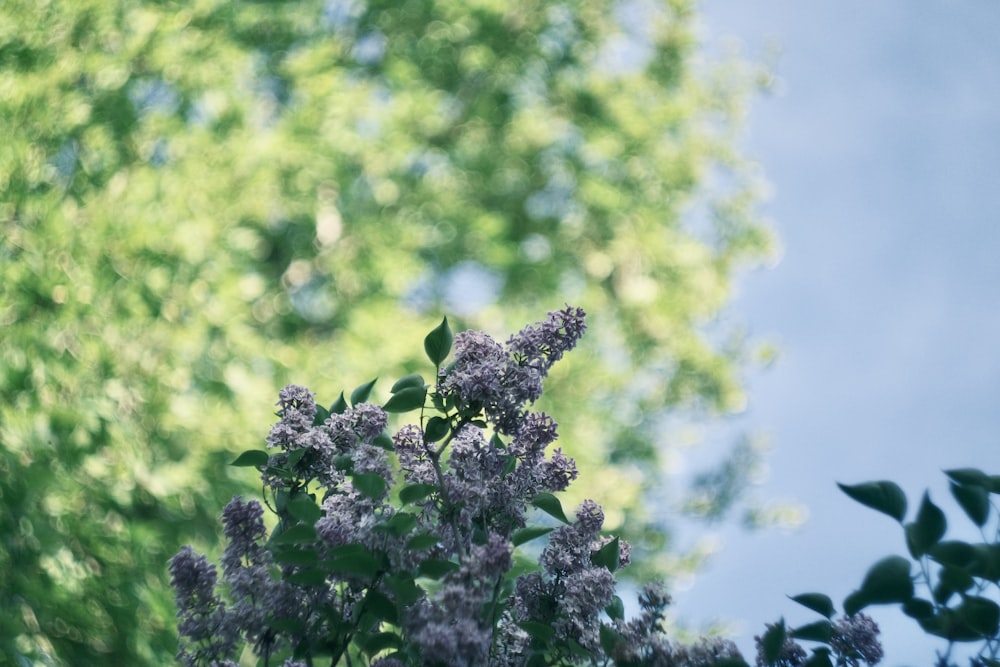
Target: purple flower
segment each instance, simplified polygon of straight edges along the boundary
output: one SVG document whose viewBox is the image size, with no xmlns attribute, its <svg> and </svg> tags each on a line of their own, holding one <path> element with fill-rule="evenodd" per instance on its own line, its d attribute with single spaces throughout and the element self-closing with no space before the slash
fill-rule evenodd
<svg viewBox="0 0 1000 667">
<path fill-rule="evenodd" d="M 884 655 L 882 647 L 878 638 L 880 631 L 878 626 L 874 620 L 865 614 L 858 614 L 839 619 L 834 625 L 830 644 L 836 654 L 842 658 L 845 667 L 859 667 L 862 659 L 867 665 L 874 665 L 881 661 Z"/>
</svg>

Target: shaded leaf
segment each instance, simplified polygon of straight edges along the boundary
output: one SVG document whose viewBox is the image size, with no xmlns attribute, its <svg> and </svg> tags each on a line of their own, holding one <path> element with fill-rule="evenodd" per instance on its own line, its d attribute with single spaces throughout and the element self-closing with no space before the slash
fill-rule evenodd
<svg viewBox="0 0 1000 667">
<path fill-rule="evenodd" d="M 450 352 L 453 340 L 453 336 L 447 321 L 447 317 L 444 317 L 440 325 L 433 330 L 425 337 L 424 344 L 424 348 L 427 355 L 430 360 L 436 367 L 440 367 L 441 363 L 445 360 Z"/>
<path fill-rule="evenodd" d="M 982 527 L 988 519 L 990 507 L 989 500 L 989 493 L 984 487 L 973 485 L 957 484 L 953 482 L 949 486 L 953 495 L 966 514 L 977 526 Z"/>
<path fill-rule="evenodd" d="M 426 388 L 422 387 L 407 387 L 392 395 L 383 407 L 386 412 L 395 413 L 400 413 L 409 411 L 423 407 L 426 395 Z"/>
<path fill-rule="evenodd" d="M 927 600 L 920 598 L 914 598 L 903 603 L 902 608 L 903 613 L 915 619 L 924 619 L 932 617 L 936 611 L 933 603 Z"/>
<path fill-rule="evenodd" d="M 550 527 L 527 527 L 514 532 L 511 539 L 512 543 L 515 547 L 549 533 L 554 529 Z"/>
<path fill-rule="evenodd" d="M 385 594 L 375 589 L 369 589 L 364 601 L 364 605 L 366 613 L 370 613 L 380 620 L 396 625 L 400 622 L 397 608 L 394 602 L 388 598 Z"/>
<path fill-rule="evenodd" d="M 531 621 L 524 621 L 517 624 L 520 627 L 530 636 L 535 639 L 546 642 L 554 636 L 554 629 L 547 624 Z"/>
<path fill-rule="evenodd" d="M 614 595 L 611 602 L 605 607 L 605 611 L 611 620 L 624 620 L 625 611 L 623 601 L 618 595 Z"/>
<path fill-rule="evenodd" d="M 456 571 L 459 566 L 455 563 L 447 560 L 435 558 L 431 558 L 423 561 L 418 565 L 418 571 L 420 575 L 431 579 L 439 579 L 451 572 Z"/>
<path fill-rule="evenodd" d="M 387 577 L 384 581 L 387 588 L 392 592 L 399 604 L 405 607 L 411 605 L 423 595 L 421 588 L 416 585 L 412 576 L 402 573 L 398 573 Z"/>
<path fill-rule="evenodd" d="M 283 578 L 287 581 L 294 584 L 308 586 L 316 586 L 325 585 L 327 578 L 327 573 L 321 570 L 309 568 L 294 573 Z"/>
<path fill-rule="evenodd" d="M 354 487 L 360 492 L 370 498 L 377 500 L 383 495 L 386 489 L 386 483 L 384 478 L 377 473 L 354 473 L 351 477 L 351 481 Z"/>
<path fill-rule="evenodd" d="M 313 525 L 305 524 L 297 524 L 278 534 L 272 539 L 272 544 L 306 544 L 314 542 L 319 538 Z"/>
<path fill-rule="evenodd" d="M 974 548 L 970 544 L 960 541 L 945 541 L 934 545 L 928 549 L 928 555 L 934 560 L 942 564 L 960 568 L 967 568 L 973 565 L 976 561 L 977 556 Z"/>
<path fill-rule="evenodd" d="M 399 493 L 399 499 L 402 504 L 408 504 L 416 502 L 428 497 L 438 488 L 432 484 L 411 484 L 402 488 Z"/>
<path fill-rule="evenodd" d="M 930 547 L 939 542 L 946 532 L 947 525 L 946 518 L 942 510 L 935 505 L 929 498 L 929 494 L 925 490 L 915 521 L 905 525 L 905 534 L 908 548 L 913 558 L 918 558 L 925 554 Z"/>
<path fill-rule="evenodd" d="M 768 627 L 761 640 L 761 646 L 764 658 L 767 663 L 775 663 L 780 655 L 786 638 L 786 628 L 784 619 L 780 619 L 778 623 Z"/>
<path fill-rule="evenodd" d="M 287 503 L 287 510 L 293 517 L 308 525 L 312 525 L 323 515 L 323 511 L 317 506 L 315 500 L 306 495 L 298 494 Z"/>
<path fill-rule="evenodd" d="M 616 537 L 596 551 L 591 554 L 591 560 L 594 565 L 599 567 L 603 566 L 613 573 L 618 569 L 620 562 L 620 545 L 619 538 Z"/>
<path fill-rule="evenodd" d="M 393 394 L 397 393 L 403 389 L 416 387 L 421 388 L 426 387 L 425 382 L 423 377 L 419 374 L 414 373 L 405 376 L 396 381 L 390 389 L 390 393 Z"/>
<path fill-rule="evenodd" d="M 266 451 L 256 450 L 248 450 L 239 455 L 230 465 L 240 467 L 261 467 L 266 466 L 269 460 L 269 455 Z"/>
<path fill-rule="evenodd" d="M 395 633 L 387 632 L 381 632 L 367 639 L 364 643 L 364 651 L 370 657 L 385 650 L 392 648 L 402 648 L 403 644 L 402 638 Z"/>
<path fill-rule="evenodd" d="M 903 521 L 906 513 L 907 503 L 905 495 L 901 488 L 892 481 L 877 481 L 853 485 L 838 484 L 838 487 L 851 498 L 869 507 L 892 517 L 899 522 Z"/>
<path fill-rule="evenodd" d="M 351 404 L 355 406 L 368 400 L 372 390 L 377 380 L 377 377 L 371 381 L 356 388 L 351 395 Z"/>
<path fill-rule="evenodd" d="M 531 501 L 531 505 L 541 510 L 565 524 L 570 524 L 564 512 L 559 499 L 552 494 L 547 492 L 537 494 Z"/>
<path fill-rule="evenodd" d="M 427 533 L 413 536 L 406 542 L 406 548 L 412 550 L 421 550 L 433 547 L 439 543 L 441 539 L 439 536 Z"/>
<path fill-rule="evenodd" d="M 824 594 L 818 593 L 807 593 L 790 597 L 790 599 L 802 605 L 811 610 L 816 612 L 829 619 L 835 614 L 835 608 L 830 598 Z"/>
<path fill-rule="evenodd" d="M 450 424 L 448 420 L 438 416 L 434 416 L 428 420 L 424 431 L 424 437 L 427 442 L 437 442 L 446 436 L 450 429 Z"/>
<path fill-rule="evenodd" d="M 824 642 L 828 642 L 832 636 L 833 632 L 833 624 L 828 620 L 821 620 L 793 629 L 790 634 L 793 638 L 811 641 Z"/>
<path fill-rule="evenodd" d="M 330 414 L 343 414 L 347 410 L 348 406 L 342 391 L 337 400 L 333 403 L 329 409 Z"/>
<path fill-rule="evenodd" d="M 847 610 L 847 601 L 845 601 L 845 610 L 848 614 L 852 615 L 864 607 L 873 604 L 903 603 L 912 598 L 914 591 L 913 582 L 910 575 L 910 560 L 897 556 L 889 556 L 875 563 L 867 572 L 860 588 L 853 601 L 862 605 L 858 608 Z"/>
<path fill-rule="evenodd" d="M 960 485 L 966 485 L 981 486 L 987 489 L 990 485 L 990 477 L 980 470 L 972 468 L 962 468 L 944 471 L 951 480 Z"/>
<path fill-rule="evenodd" d="M 599 628 L 599 636 L 601 647 L 607 655 L 612 655 L 616 646 L 622 639 L 620 634 L 612 627 L 602 623 Z"/>
</svg>

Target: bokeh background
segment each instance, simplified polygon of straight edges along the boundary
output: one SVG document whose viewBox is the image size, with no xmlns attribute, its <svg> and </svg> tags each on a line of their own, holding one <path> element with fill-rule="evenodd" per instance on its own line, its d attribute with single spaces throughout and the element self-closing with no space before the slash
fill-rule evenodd
<svg viewBox="0 0 1000 667">
<path fill-rule="evenodd" d="M 743 146 L 763 167 L 773 191 L 764 210 L 774 221 L 783 245 L 782 259 L 773 270 L 755 273 L 743 281 L 734 309 L 752 323 L 754 334 L 774 337 L 781 352 L 776 365 L 750 378 L 748 410 L 733 428 L 767 433 L 771 448 L 765 494 L 808 506 L 808 519 L 800 531 L 748 534 L 734 527 L 717 531 L 719 552 L 689 590 L 679 596 L 678 613 L 690 619 L 736 619 L 740 644 L 748 647 L 764 621 L 783 615 L 795 624 L 813 616 L 782 596 L 811 591 L 827 592 L 838 602 L 859 584 L 868 566 L 882 556 L 906 551 L 899 530 L 891 520 L 849 500 L 834 485 L 887 478 L 901 483 L 914 509 L 926 487 L 960 535 L 971 537 L 970 525 L 950 495 L 942 470 L 970 466 L 996 473 L 1000 443 L 1000 81 L 1000 5 L 989 2 L 821 2 L 709 0 L 702 4 L 702 32 L 712 47 L 773 63 L 776 82 L 770 95 L 755 100 Z M 886 641 L 886 665 L 928 665 L 936 645 L 896 610 L 875 611 Z"/>
</svg>

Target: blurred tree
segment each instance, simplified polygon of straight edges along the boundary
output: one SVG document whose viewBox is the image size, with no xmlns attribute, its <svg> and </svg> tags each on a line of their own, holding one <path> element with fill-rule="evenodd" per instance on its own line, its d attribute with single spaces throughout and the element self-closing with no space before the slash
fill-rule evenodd
<svg viewBox="0 0 1000 667">
<path fill-rule="evenodd" d="M 445 312 L 457 316 L 456 329 L 471 326 L 501 334 L 569 301 L 592 314 L 584 348 L 557 370 L 545 406 L 561 424 L 562 446 L 579 460 L 588 494 L 606 505 L 612 525 L 627 519 L 646 555 L 663 553 L 667 529 L 641 505 L 642 492 L 657 476 L 663 414 L 679 407 L 728 412 L 742 403 L 737 375 L 747 348 L 733 332 L 710 326 L 726 301 L 733 269 L 764 258 L 770 238 L 754 217 L 754 173 L 734 151 L 734 134 L 754 73 L 744 66 L 698 67 L 692 0 L 513 0 L 289 0 L 278 2 L 94 0 L 9 0 L 0 9 L 0 649 L 13 664 L 164 664 L 176 648 L 172 605 L 165 583 L 165 561 L 185 542 L 214 543 L 217 513 L 233 493 L 248 491 L 251 475 L 225 468 L 233 453 L 259 444 L 271 422 L 265 411 L 288 380 L 307 385 L 327 400 L 379 373 L 423 371 L 419 339 Z M 663 555 L 643 561 L 652 569 L 664 570 Z"/>
</svg>

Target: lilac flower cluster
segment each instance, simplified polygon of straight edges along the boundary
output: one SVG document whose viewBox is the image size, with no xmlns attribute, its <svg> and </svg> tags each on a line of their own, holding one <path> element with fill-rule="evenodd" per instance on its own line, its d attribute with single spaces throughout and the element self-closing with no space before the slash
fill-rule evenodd
<svg viewBox="0 0 1000 667">
<path fill-rule="evenodd" d="M 546 528 L 526 528 L 532 503 L 565 522 L 553 493 L 565 490 L 577 474 L 575 463 L 558 449 L 546 454 L 557 438 L 557 426 L 550 416 L 525 409 L 540 396 L 549 368 L 576 344 L 585 330 L 583 310 L 567 307 L 511 337 L 504 347 L 482 332 L 464 332 L 454 338 L 454 362 L 441 371 L 434 388 L 405 385 L 423 401 L 420 423 L 404 425 L 388 438 L 386 409 L 360 400 L 322 408 L 306 388 L 290 384 L 279 392 L 278 421 L 267 436 L 267 452 L 248 452 L 251 464 L 258 465 L 279 523 L 269 537 L 260 503 L 233 498 L 221 517 L 228 542 L 222 557 L 222 582 L 213 566 L 186 546 L 171 560 L 170 571 L 177 598 L 181 645 L 178 657 L 186 665 L 232 665 L 245 644 L 267 662 L 285 659 L 285 667 L 304 667 L 320 655 L 379 667 L 586 664 L 708 665 L 709 659 L 730 656 L 730 645 L 709 642 L 693 647 L 670 646 L 659 634 L 665 598 L 647 593 L 642 618 L 626 623 L 617 613 L 610 625 L 602 614 L 616 601 L 614 571 L 630 563 L 628 544 L 602 533 L 605 513 L 597 503 L 588 499 L 576 511 L 575 520 L 551 531 L 535 567 L 513 571 L 515 545 L 546 533 Z M 614 656 L 608 652 L 607 636 L 616 636 Z M 351 395 L 367 397 L 370 385 Z M 438 414 L 429 418 L 427 398 Z"/>
<path fill-rule="evenodd" d="M 832 633 L 828 642 L 829 648 L 837 665 L 843 667 L 861 667 L 862 664 L 870 666 L 878 664 L 885 654 L 878 638 L 880 631 L 876 622 L 866 614 L 859 613 L 852 616 L 842 617 L 832 624 Z M 764 641 L 758 635 L 755 639 L 758 651 L 756 666 L 761 667 L 772 665 L 776 667 L 802 667 L 807 664 L 807 654 L 804 648 L 790 637 L 785 638 L 776 661 L 768 663 L 764 654 Z M 774 624 L 767 624 L 769 630 L 774 628 Z"/>
<path fill-rule="evenodd" d="M 438 386 L 441 395 L 455 397 L 461 410 L 478 412 L 481 408 L 498 432 L 507 435 L 514 435 L 523 416 L 522 407 L 538 399 L 542 391 L 542 382 L 555 362 L 575 346 L 585 331 L 585 314 L 582 309 L 567 306 L 564 310 L 549 313 L 545 321 L 526 327 L 507 341 L 506 349 L 486 334 L 473 331 L 461 333 L 456 336 L 454 362 L 450 367 L 441 371 Z"/>
</svg>

